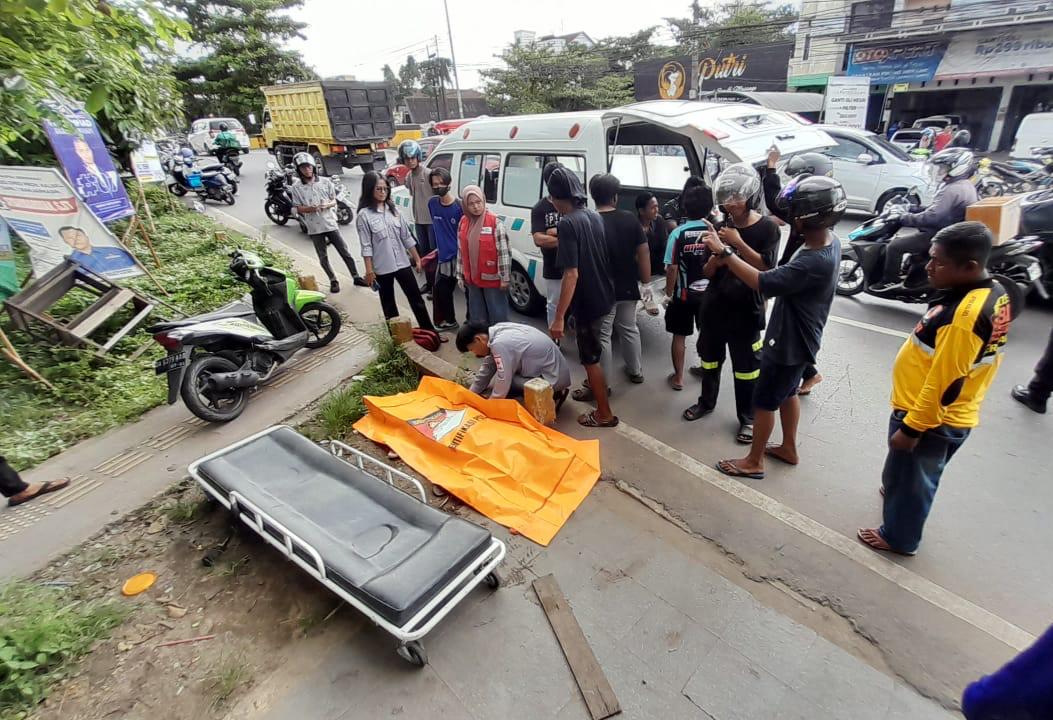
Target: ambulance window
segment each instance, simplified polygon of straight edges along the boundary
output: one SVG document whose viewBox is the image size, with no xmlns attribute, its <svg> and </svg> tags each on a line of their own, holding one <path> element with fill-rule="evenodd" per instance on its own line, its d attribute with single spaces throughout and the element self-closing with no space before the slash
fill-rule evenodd
<svg viewBox="0 0 1053 720">
<path fill-rule="evenodd" d="M 449 171 L 452 167 L 452 153 L 442 153 L 444 154 L 435 155 L 430 158 L 427 164 L 429 169 L 443 168 Z"/>
<path fill-rule="evenodd" d="M 482 182 L 482 187 L 487 203 L 496 203 L 498 196 L 498 185 L 501 168 L 501 157 L 497 154 L 488 154 L 483 157 L 483 161 L 481 170 Z"/>
<path fill-rule="evenodd" d="M 462 195 L 464 188 L 470 185 L 479 185 L 480 169 L 482 165 L 482 155 L 478 154 L 466 154 L 462 155 L 459 169 L 458 178 L 458 198 Z"/>
<path fill-rule="evenodd" d="M 532 208 L 542 196 L 548 194 L 542 183 L 542 172 L 545 165 L 552 161 L 558 162 L 575 173 L 584 186 L 586 175 L 585 157 L 579 156 L 560 156 L 533 154 L 520 154 L 512 153 L 507 156 L 504 171 L 504 181 L 502 195 L 502 203 L 507 206 L 527 208 Z"/>
</svg>

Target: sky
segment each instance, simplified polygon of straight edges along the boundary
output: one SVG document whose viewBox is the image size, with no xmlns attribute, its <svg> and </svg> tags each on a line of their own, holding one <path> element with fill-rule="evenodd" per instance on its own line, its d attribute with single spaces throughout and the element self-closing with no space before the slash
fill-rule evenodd
<svg viewBox="0 0 1053 720">
<path fill-rule="evenodd" d="M 406 0 L 362 2 L 358 0 L 306 0 L 303 7 L 290 13 L 295 19 L 307 23 L 306 40 L 292 43 L 321 76 L 353 75 L 360 80 L 380 80 L 382 66 L 389 63 L 396 72 L 409 53 L 421 60 L 427 57 L 427 46 L 434 48 L 434 36 L 438 36 L 439 54 L 449 57 L 449 45 L 442 0 Z M 688 15 L 689 0 L 649 0 L 644 3 L 619 3 L 612 0 L 448 0 L 456 59 L 462 88 L 479 88 L 479 70 L 496 64 L 495 56 L 512 41 L 515 30 L 535 31 L 538 36 L 583 31 L 594 39 L 612 35 L 626 35 L 650 25 L 664 26 L 663 17 Z M 654 37 L 660 43 L 672 42 L 669 33 L 663 30 Z M 621 7 L 647 11 L 645 15 L 624 12 Z M 376 17 L 371 19 L 365 7 L 377 8 Z"/>
</svg>

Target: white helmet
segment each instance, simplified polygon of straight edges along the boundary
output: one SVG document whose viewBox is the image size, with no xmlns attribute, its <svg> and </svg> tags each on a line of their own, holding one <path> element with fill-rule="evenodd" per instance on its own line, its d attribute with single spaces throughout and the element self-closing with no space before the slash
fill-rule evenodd
<svg viewBox="0 0 1053 720">
<path fill-rule="evenodd" d="M 300 152 L 295 155 L 293 159 L 293 164 L 296 169 L 303 165 L 309 165 L 316 169 L 316 164 L 312 155 L 306 152 Z"/>
<path fill-rule="evenodd" d="M 934 181 L 939 182 L 945 179 L 956 179 L 971 176 L 975 165 L 975 157 L 972 151 L 966 148 L 952 147 L 933 154 L 927 161 Z"/>
</svg>

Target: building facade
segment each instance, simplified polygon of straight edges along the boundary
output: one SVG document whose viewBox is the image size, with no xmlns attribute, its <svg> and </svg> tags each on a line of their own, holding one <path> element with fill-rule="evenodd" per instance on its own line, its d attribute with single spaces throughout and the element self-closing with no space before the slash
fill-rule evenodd
<svg viewBox="0 0 1053 720">
<path fill-rule="evenodd" d="M 907 126 L 923 116 L 956 114 L 973 134 L 973 146 L 981 150 L 1006 150 L 1011 144 L 1021 119 L 1030 112 L 1053 109 L 1053 8 L 1047 0 L 952 0 L 936 6 L 931 0 L 806 0 L 790 67 L 789 86 L 800 89 L 821 90 L 830 75 L 866 75 L 872 79 L 867 127 L 875 130 L 895 122 Z"/>
</svg>

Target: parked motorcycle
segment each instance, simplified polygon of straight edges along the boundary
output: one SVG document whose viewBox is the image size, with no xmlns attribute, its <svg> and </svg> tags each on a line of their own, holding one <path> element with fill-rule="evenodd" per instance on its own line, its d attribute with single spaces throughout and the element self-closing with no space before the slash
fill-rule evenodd
<svg viewBox="0 0 1053 720">
<path fill-rule="evenodd" d="M 885 255 L 889 243 L 901 227 L 899 217 L 917 207 L 906 196 L 900 195 L 890 200 L 880 215 L 865 222 L 848 235 L 848 247 L 843 249 L 839 276 L 836 291 L 839 296 L 853 296 L 863 292 L 880 298 L 910 303 L 922 303 L 930 301 L 938 292 L 929 282 L 924 269 L 929 257 L 920 255 L 906 255 L 899 277 L 900 283 L 887 289 L 873 290 L 872 286 L 881 283 L 884 273 Z M 1032 289 L 1045 297 L 1046 291 L 1041 282 L 1042 269 L 1038 259 L 1029 253 L 1040 248 L 1042 244 L 1039 240 L 1014 239 L 993 248 L 986 267 L 991 276 L 1002 285 L 1010 296 L 1012 312 L 1014 317 L 1022 311 L 1026 295 Z"/>
<path fill-rule="evenodd" d="M 196 193 L 202 200 L 209 199 L 220 200 L 229 205 L 235 205 L 234 189 L 223 172 L 212 172 L 195 167 L 192 159 L 182 156 L 173 160 L 169 174 L 171 181 L 168 186 L 169 191 L 180 198 L 190 192 Z"/>
<path fill-rule="evenodd" d="M 240 171 L 243 164 L 240 158 L 240 150 L 223 148 L 216 148 L 211 152 L 223 166 L 227 168 L 236 176 L 240 177 Z"/>
<path fill-rule="evenodd" d="M 1042 282 L 1048 294 L 1053 296 L 1053 188 L 1026 194 L 1020 200 L 1021 220 L 1017 239 L 1023 241 L 1037 241 L 1042 244 L 1035 254 L 1039 257 L 1042 267 Z"/>
<path fill-rule="evenodd" d="M 1053 146 L 1039 149 L 1039 161 L 1022 161 L 1000 162 L 984 157 L 979 163 L 973 181 L 980 197 L 995 197 L 1005 195 L 1019 194 L 1045 188 L 1053 188 Z"/>
<path fill-rule="evenodd" d="M 325 293 L 301 289 L 295 280 L 277 269 L 266 267 L 259 255 L 237 249 L 231 255 L 230 270 L 237 280 L 251 286 L 251 306 L 243 301 L 231 303 L 216 311 L 180 320 L 159 323 L 147 328 L 157 342 L 167 350 L 167 356 L 155 362 L 155 373 L 167 375 L 168 403 L 173 404 L 179 396 L 194 415 L 209 422 L 229 422 L 244 411 L 251 391 L 269 378 L 300 349 L 324 347 L 335 338 L 341 328 L 341 317 L 335 308 L 324 302 Z"/>
<path fill-rule="evenodd" d="M 299 180 L 292 165 L 286 165 L 282 172 L 275 163 L 267 163 L 266 181 L 267 197 L 265 201 L 265 212 L 272 221 L 279 225 L 285 225 L 290 218 L 296 218 L 302 232 L 307 233 L 306 226 L 293 205 L 288 189 Z M 337 192 L 337 223 L 345 226 L 352 222 L 354 215 L 351 205 L 351 199 L 346 189 L 338 179 L 331 178 Z"/>
</svg>

